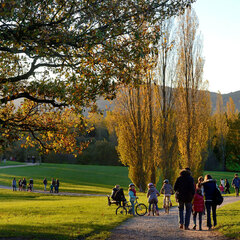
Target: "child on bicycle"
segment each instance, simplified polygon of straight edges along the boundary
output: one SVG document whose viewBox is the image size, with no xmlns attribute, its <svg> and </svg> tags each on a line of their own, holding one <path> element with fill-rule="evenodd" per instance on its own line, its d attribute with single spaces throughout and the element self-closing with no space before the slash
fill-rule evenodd
<svg viewBox="0 0 240 240">
<path fill-rule="evenodd" d="M 129 190 L 128 192 L 129 196 L 129 200 L 131 204 L 132 208 L 132 213 L 135 217 L 136 214 L 135 213 L 135 203 L 134 203 L 137 197 L 136 198 L 136 194 L 135 185 L 132 183 L 130 183 L 129 186 Z"/>
<path fill-rule="evenodd" d="M 164 194 L 164 199 L 163 208 L 165 208 L 166 200 L 168 197 L 169 201 L 171 207 L 172 205 L 172 203 L 170 198 L 171 196 L 174 192 L 174 191 L 171 185 L 168 180 L 169 179 L 165 179 L 163 182 L 163 185 L 160 191 L 160 193 Z"/>
<path fill-rule="evenodd" d="M 156 197 L 161 195 L 160 194 L 155 187 L 153 183 L 149 183 L 148 186 L 148 190 L 147 194 L 149 206 L 148 212 L 148 216 L 150 216 L 151 208 L 152 204 L 155 204 L 156 208 L 156 213 L 159 217 L 159 211 L 157 203 L 158 203 L 158 198 Z"/>
</svg>

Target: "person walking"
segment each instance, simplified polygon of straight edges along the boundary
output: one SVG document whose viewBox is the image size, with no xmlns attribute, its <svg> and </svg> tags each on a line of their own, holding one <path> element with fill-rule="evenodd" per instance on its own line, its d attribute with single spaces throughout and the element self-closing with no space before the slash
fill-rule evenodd
<svg viewBox="0 0 240 240">
<path fill-rule="evenodd" d="M 26 190 L 26 188 L 27 182 L 25 178 L 23 178 L 22 184 L 22 188 L 25 192 Z"/>
<path fill-rule="evenodd" d="M 52 180 L 51 184 L 53 187 L 55 191 L 55 189 L 56 182 L 53 177 Z"/>
<path fill-rule="evenodd" d="M 202 183 L 204 190 L 205 201 L 205 205 L 207 213 L 207 226 L 209 230 L 212 228 L 211 216 L 211 212 L 212 212 L 213 222 L 214 228 L 217 224 L 216 209 L 216 205 L 213 200 L 216 189 L 217 188 L 216 181 L 212 179 L 211 175 L 205 175 L 204 180 L 204 182 Z"/>
<path fill-rule="evenodd" d="M 22 180 L 20 178 L 18 182 L 19 191 L 22 191 Z"/>
<path fill-rule="evenodd" d="M 43 181 L 44 187 L 44 191 L 48 190 L 47 189 L 47 179 L 45 177 Z"/>
<path fill-rule="evenodd" d="M 229 193 L 230 195 L 230 185 L 228 179 L 225 179 L 225 193 Z"/>
<path fill-rule="evenodd" d="M 180 229 L 182 229 L 189 230 L 190 219 L 191 215 L 192 207 L 192 202 L 195 192 L 194 180 L 193 180 L 189 167 L 185 169 L 181 170 L 180 175 L 177 179 L 174 185 L 174 190 L 176 193 L 176 199 L 179 205 L 179 219 Z M 186 208 L 185 219 L 184 216 L 184 206 Z"/>
<path fill-rule="evenodd" d="M 240 180 L 237 173 L 236 175 L 235 173 L 235 175 L 232 181 L 232 185 L 235 189 L 236 197 L 240 196 L 239 195 Z"/>
<path fill-rule="evenodd" d="M 34 190 L 33 187 L 33 179 L 31 178 L 29 182 L 30 190 L 33 191 Z"/>
<path fill-rule="evenodd" d="M 12 181 L 13 192 L 14 191 L 18 190 L 16 188 L 16 181 L 15 176 Z"/>
<path fill-rule="evenodd" d="M 60 184 L 59 179 L 56 179 L 55 189 L 55 193 L 58 193 L 59 191 L 59 186 Z"/>
<path fill-rule="evenodd" d="M 201 189 L 199 187 L 196 191 L 195 196 L 194 194 L 193 205 L 193 219 L 194 225 L 193 229 L 196 230 L 197 223 L 196 218 L 197 220 L 197 213 L 199 216 L 199 231 L 203 230 L 202 229 L 202 215 L 204 211 L 204 200 Z"/>
</svg>

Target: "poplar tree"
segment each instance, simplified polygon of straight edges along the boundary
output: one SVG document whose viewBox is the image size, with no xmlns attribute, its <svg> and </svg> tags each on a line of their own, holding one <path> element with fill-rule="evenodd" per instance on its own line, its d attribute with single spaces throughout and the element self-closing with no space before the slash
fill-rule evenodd
<svg viewBox="0 0 240 240">
<path fill-rule="evenodd" d="M 176 93 L 176 105 L 175 105 L 177 120 L 177 134 L 179 150 L 181 156 L 180 165 L 181 168 L 190 167 L 194 177 L 196 178 L 202 174 L 204 161 L 202 154 L 206 149 L 208 137 L 208 123 L 211 110 L 210 107 L 210 98 L 209 94 L 206 90 L 206 85 L 202 78 L 204 61 L 201 52 L 202 43 L 197 31 L 198 27 L 198 20 L 194 11 L 188 8 L 184 15 L 180 16 L 179 25 L 179 45 L 177 77 L 178 81 Z"/>
</svg>

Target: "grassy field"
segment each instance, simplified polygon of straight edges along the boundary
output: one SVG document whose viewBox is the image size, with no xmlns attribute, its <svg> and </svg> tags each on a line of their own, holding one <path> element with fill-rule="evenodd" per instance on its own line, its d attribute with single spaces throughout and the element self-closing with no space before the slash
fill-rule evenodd
<svg viewBox="0 0 240 240">
<path fill-rule="evenodd" d="M 22 237 L 28 239 L 74 239 L 78 238 L 95 239 L 105 239 L 109 234 L 110 230 L 130 216 L 123 216 L 115 215 L 115 207 L 111 207 L 107 206 L 107 202 L 105 197 L 84 197 L 62 196 L 56 196 L 25 192 L 13 192 L 9 190 L 0 189 L 0 199 L 1 203 L 0 208 L 0 233 L 1 237 Z"/>
<path fill-rule="evenodd" d="M 116 216 L 115 213 L 116 206 L 107 206 L 107 197 L 87 197 L 65 196 L 49 195 L 25 192 L 14 192 L 13 191 L 0 189 L 0 219 L 1 223 L 0 228 L 0 235 L 3 237 L 17 237 L 22 236 L 29 239 L 106 239 L 109 235 L 110 230 L 130 216 Z M 42 182 L 45 176 L 50 184 L 51 178 L 60 178 L 60 191 L 70 192 L 89 193 L 110 194 L 112 187 L 116 184 L 120 184 L 124 189 L 126 195 L 128 186 L 131 181 L 128 177 L 128 169 L 124 167 L 98 166 L 58 164 L 41 164 L 40 166 L 36 166 L 16 168 L 10 168 L 0 169 L 0 185 L 10 186 L 14 176 L 17 180 L 24 177 L 28 180 L 33 176 L 35 189 L 43 189 L 43 184 Z M 206 172 L 203 174 L 211 174 L 213 178 L 217 179 L 219 184 L 220 178 L 227 178 L 231 181 L 234 173 L 224 172 Z M 146 194 L 142 193 L 137 193 L 140 202 L 147 204 Z M 162 195 L 159 199 L 159 206 L 162 207 Z M 173 203 L 175 205 L 174 197 L 172 197 Z M 159 190 L 162 181 L 158 185 Z"/>
<path fill-rule="evenodd" d="M 218 209 L 217 214 L 218 225 L 217 230 L 218 230 L 226 236 L 230 238 L 230 239 L 234 239 L 239 240 L 240 238 L 240 226 L 239 222 L 240 216 L 240 201 L 232 204 L 228 204 L 228 205 L 221 207 L 223 208 Z"/>
<path fill-rule="evenodd" d="M 112 187 L 116 184 L 120 184 L 126 191 L 128 185 L 130 181 L 128 177 L 128 171 L 126 167 L 98 166 L 79 165 L 61 164 L 42 164 L 38 166 L 15 168 L 0 169 L 0 185 L 10 186 L 14 176 L 17 180 L 21 178 L 26 177 L 27 181 L 32 177 L 34 180 L 34 189 L 43 189 L 43 179 L 46 177 L 48 181 L 48 187 L 50 183 L 52 178 L 59 178 L 60 182 L 60 191 L 88 193 L 110 194 Z"/>
<path fill-rule="evenodd" d="M 45 177 L 48 179 L 48 187 L 52 178 L 59 178 L 60 182 L 60 191 L 71 192 L 91 193 L 108 194 L 110 193 L 112 188 L 115 184 L 119 184 L 127 191 L 128 185 L 131 181 L 128 177 L 128 171 L 127 167 L 113 166 L 73 165 L 68 164 L 42 164 L 39 166 L 28 167 L 0 169 L 0 185 L 10 186 L 13 177 L 16 177 L 17 180 L 24 177 L 28 180 L 32 177 L 34 180 L 34 189 L 43 189 L 43 184 L 42 182 Z M 210 174 L 214 178 L 218 180 L 218 185 L 221 178 L 227 178 L 231 184 L 234 173 L 230 172 L 214 172 L 208 171 L 203 174 Z M 158 187 L 159 189 L 162 185 L 160 180 Z M 230 190 L 233 192 L 233 189 Z"/>
</svg>

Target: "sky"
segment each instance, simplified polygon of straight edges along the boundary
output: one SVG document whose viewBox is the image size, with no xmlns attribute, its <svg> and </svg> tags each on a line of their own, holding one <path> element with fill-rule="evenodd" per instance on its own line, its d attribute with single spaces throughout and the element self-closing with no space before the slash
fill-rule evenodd
<svg viewBox="0 0 240 240">
<path fill-rule="evenodd" d="M 215 92 L 228 93 L 240 90 L 240 0 L 198 0 L 192 5 L 199 19 L 199 29 L 203 38 L 203 57 L 205 58 L 204 77 L 209 83 L 209 90 Z"/>
</svg>

